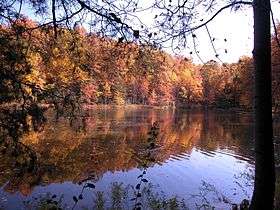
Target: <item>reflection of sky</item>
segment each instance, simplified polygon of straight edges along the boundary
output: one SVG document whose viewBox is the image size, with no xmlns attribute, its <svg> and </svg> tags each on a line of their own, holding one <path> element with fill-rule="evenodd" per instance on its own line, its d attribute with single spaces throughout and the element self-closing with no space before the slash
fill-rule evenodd
<svg viewBox="0 0 280 210">
<path fill-rule="evenodd" d="M 211 33 L 211 36 L 215 38 L 215 47 L 220 58 L 224 62 L 234 62 L 238 61 L 239 57 L 243 55 L 251 56 L 251 54 L 253 47 L 253 16 L 251 7 L 244 7 L 241 11 L 235 12 L 228 9 L 219 14 L 209 25 L 209 29 Z M 215 54 L 210 44 L 209 39 L 206 32 L 204 27 L 196 32 L 198 43 L 197 49 L 199 52 L 199 54 L 204 62 L 211 59 L 215 59 Z M 152 23 L 154 15 L 157 12 L 154 10 L 151 12 L 143 12 L 136 15 L 142 20 L 142 21 L 148 25 Z M 280 6 L 278 2 L 272 2 L 272 8 L 274 12 L 274 16 L 277 24 L 280 19 L 280 13 L 275 12 L 280 10 Z M 194 51 L 192 46 L 190 43 L 190 48 L 182 51 L 181 53 L 187 56 L 190 56 L 189 52 Z M 27 15 L 32 17 L 32 16 L 28 7 L 24 7 L 23 11 Z M 193 54 L 192 56 L 195 62 L 199 62 L 199 59 Z M 166 51 L 173 52 L 169 47 Z M 145 6 L 143 2 L 141 1 L 143 7 Z M 223 42 L 226 37 L 227 42 Z M 228 53 L 225 53 L 225 49 L 227 49 Z"/>
</svg>

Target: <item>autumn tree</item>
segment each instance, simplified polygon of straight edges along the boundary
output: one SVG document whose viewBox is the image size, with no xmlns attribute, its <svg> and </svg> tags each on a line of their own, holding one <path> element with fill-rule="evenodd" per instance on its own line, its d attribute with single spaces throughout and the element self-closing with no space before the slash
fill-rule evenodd
<svg viewBox="0 0 280 210">
<path fill-rule="evenodd" d="M 150 8 L 156 8 L 155 23 L 154 31 L 146 28 L 139 18 L 133 14 L 144 8 L 138 7 L 137 2 L 129 1 L 123 1 L 121 5 L 118 1 L 105 1 L 101 3 L 98 1 L 88 1 L 78 0 L 72 4 L 68 4 L 63 0 L 59 1 L 53 0 L 51 2 L 47 1 L 25 1 L 33 6 L 33 11 L 40 14 L 46 14 L 49 10 L 52 16 L 52 21 L 40 23 L 39 27 L 48 25 L 52 25 L 55 39 L 59 34 L 59 25 L 63 23 L 67 25 L 75 24 L 69 20 L 75 21 L 79 21 L 80 15 L 89 12 L 93 31 L 100 34 L 114 37 L 120 42 L 129 40 L 138 42 L 146 40 L 155 45 L 159 45 L 163 43 L 172 43 L 172 49 L 176 50 L 191 45 L 193 46 L 193 53 L 199 57 L 196 41 L 198 37 L 196 32 L 200 29 L 204 29 L 208 34 L 215 53 L 215 57 L 219 60 L 219 55 L 216 50 L 209 32 L 208 23 L 218 16 L 219 13 L 229 8 L 236 10 L 245 5 L 253 6 L 254 16 L 254 49 L 253 53 L 254 73 L 254 93 L 255 145 L 256 161 L 255 186 L 251 205 L 250 209 L 272 209 L 273 207 L 275 176 L 274 169 L 273 135 L 272 122 L 271 65 L 271 52 L 270 19 L 271 8 L 269 0 L 237 1 L 231 1 L 225 4 L 211 0 L 203 1 L 156 1 Z M 13 22 L 20 16 L 21 11 L 18 11 L 17 3 L 21 5 L 24 1 L 6 1 L 1 3 L 0 17 L 6 21 Z M 157 75 L 149 79 L 149 96 L 152 104 L 157 98 L 157 91 L 161 98 L 161 93 L 154 87 L 158 80 Z M 106 95 L 105 98 L 107 104 L 111 96 L 111 84 L 106 80 Z M 211 81 L 206 77 L 204 85 L 209 85 Z M 205 90 L 204 90 L 204 95 L 212 95 Z M 108 74 L 105 80 L 112 79 Z M 56 67 L 60 68 L 61 64 L 58 62 Z M 233 84 L 238 82 L 237 76 Z M 203 14 L 201 19 L 199 14 Z M 33 28 L 29 26 L 29 31 Z M 207 20 L 207 14 L 210 15 Z"/>
<path fill-rule="evenodd" d="M 0 35 L 0 39 L 2 48 L 1 53 L 1 77 L 0 75 L 1 81 L 0 89 L 1 93 L 1 103 L 13 103 L 20 104 L 23 110 L 31 104 L 37 101 L 37 96 L 41 94 L 41 90 L 40 88 L 43 84 L 43 76 L 38 74 L 38 68 L 40 64 L 39 58 L 37 57 L 36 53 L 31 52 L 27 34 L 23 32 L 24 27 L 28 24 L 33 24 L 26 20 L 22 20 L 10 26 L 1 26 Z"/>
</svg>

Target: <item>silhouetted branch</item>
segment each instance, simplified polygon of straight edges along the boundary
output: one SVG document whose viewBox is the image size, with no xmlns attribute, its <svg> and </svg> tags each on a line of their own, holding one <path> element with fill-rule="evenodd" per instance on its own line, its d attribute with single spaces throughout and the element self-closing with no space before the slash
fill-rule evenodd
<svg viewBox="0 0 280 210">
<path fill-rule="evenodd" d="M 185 32 L 189 32 L 195 30 L 196 30 L 206 25 L 210 22 L 219 14 L 226 9 L 227 9 L 234 6 L 239 4 L 248 5 L 252 5 L 252 2 L 240 1 L 236 1 L 221 8 L 210 18 L 205 22 L 199 25 L 194 27 L 187 31 Z"/>
<path fill-rule="evenodd" d="M 190 33 L 192 33 L 193 47 L 196 55 L 203 64 L 205 64 L 205 62 L 204 62 L 199 54 L 199 50 L 198 52 L 196 45 L 196 41 L 195 38 L 196 40 L 196 35 L 192 32 Z"/>
<path fill-rule="evenodd" d="M 54 33 L 54 37 L 57 38 L 57 30 L 56 15 L 55 0 L 52 0 L 52 13 L 53 21 Z"/>
</svg>

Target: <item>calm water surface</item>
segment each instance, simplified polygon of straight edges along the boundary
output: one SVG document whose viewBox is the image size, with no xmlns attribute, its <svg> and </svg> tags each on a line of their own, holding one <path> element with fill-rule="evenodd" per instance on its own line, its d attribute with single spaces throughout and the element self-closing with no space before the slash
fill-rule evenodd
<svg viewBox="0 0 280 210">
<path fill-rule="evenodd" d="M 141 155 L 146 144 L 148 132 L 154 122 L 158 122 L 160 132 L 157 141 L 158 148 L 153 153 L 156 161 L 148 163 L 145 176 L 147 182 L 141 183 L 141 189 L 145 188 L 148 193 L 166 199 L 176 196 L 179 200 L 183 200 L 190 209 L 206 208 L 213 206 L 217 209 L 230 209 L 232 203 L 239 203 L 244 199 L 250 199 L 252 192 L 253 163 L 252 120 L 250 114 L 240 114 L 221 111 L 197 111 L 119 108 L 98 109 L 85 111 L 81 116 L 72 121 L 72 125 L 64 118 L 60 118 L 57 122 L 51 113 L 47 114 L 48 121 L 41 132 L 31 131 L 22 138 L 23 143 L 36 151 L 40 164 L 39 168 L 36 173 L 27 173 L 20 177 L 15 176 L 9 160 L 2 154 L 0 165 L 0 208 L 7 209 L 32 209 L 40 199 L 52 197 L 66 208 L 73 209 L 96 209 L 96 200 L 101 193 L 105 201 L 104 206 L 110 208 L 116 200 L 116 187 L 123 187 L 122 208 L 131 210 L 135 204 L 134 197 L 135 187 L 139 181 L 138 177 L 144 170 L 141 164 Z M 83 198 L 75 204 L 72 196 L 78 196 L 82 192 Z M 95 188 L 88 187 L 82 188 L 89 183 L 93 183 Z"/>
</svg>

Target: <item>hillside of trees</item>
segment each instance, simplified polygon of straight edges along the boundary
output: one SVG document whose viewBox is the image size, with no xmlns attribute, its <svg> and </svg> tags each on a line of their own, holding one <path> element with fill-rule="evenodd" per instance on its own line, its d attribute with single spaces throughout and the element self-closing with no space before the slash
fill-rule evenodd
<svg viewBox="0 0 280 210">
<path fill-rule="evenodd" d="M 223 64 L 211 60 L 202 65 L 194 64 L 191 59 L 180 56 L 172 56 L 163 51 L 146 45 L 142 46 L 132 43 L 124 43 L 122 39 L 117 40 L 101 37 L 95 34 L 87 33 L 85 29 L 77 26 L 74 30 L 59 27 L 56 39 L 51 26 L 36 28 L 36 23 L 28 19 L 23 19 L 15 22 L 11 25 L 1 25 L 0 29 L 1 57 L 0 63 L 1 67 L 0 84 L 0 100 L 6 104 L 20 104 L 24 106 L 36 102 L 44 104 L 52 104 L 56 106 L 68 102 L 74 107 L 74 103 L 101 104 L 114 104 L 118 105 L 133 104 L 168 106 L 181 106 L 190 107 L 198 105 L 206 105 L 225 108 L 235 107 L 248 109 L 252 108 L 253 86 L 253 70 L 252 57 L 241 57 L 237 63 Z M 273 80 L 273 104 L 276 109 L 280 98 L 278 87 L 280 68 L 279 69 L 280 51 L 274 38 L 272 42 Z M 33 30 L 26 30 L 27 26 Z"/>
</svg>

